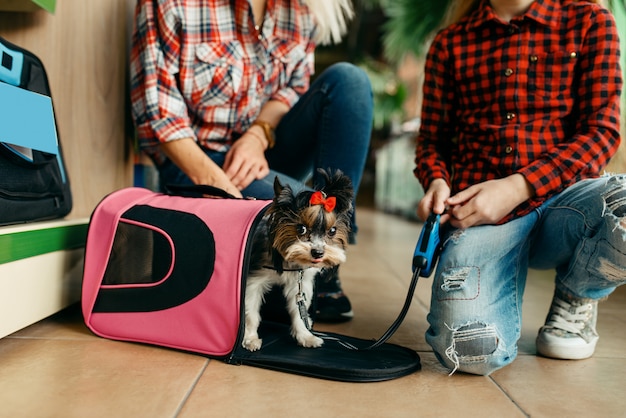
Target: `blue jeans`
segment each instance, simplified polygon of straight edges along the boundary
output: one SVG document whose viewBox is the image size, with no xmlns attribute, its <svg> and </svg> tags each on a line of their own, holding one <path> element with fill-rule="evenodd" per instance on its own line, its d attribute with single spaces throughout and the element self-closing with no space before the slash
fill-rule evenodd
<svg viewBox="0 0 626 418">
<path fill-rule="evenodd" d="M 430 312 L 428 316 L 429 327 L 425 337 L 441 363 L 451 369 L 485 376 L 512 362 L 517 354 L 517 343 L 521 334 L 522 302 L 528 268 L 556 270 L 556 288 L 567 295 L 582 298 L 601 299 L 607 297 L 616 287 L 626 282 L 626 174 L 581 181 L 546 202 L 532 213 L 502 225 L 477 226 L 463 230 L 447 230 L 443 238 L 444 246 L 433 281 Z"/>
<path fill-rule="evenodd" d="M 369 148 L 373 113 L 373 103 L 371 85 L 368 77 L 363 70 L 351 64 L 339 63 L 333 65 L 320 74 L 314 81 L 309 89 L 283 118 L 276 129 L 276 146 L 265 153 L 271 172 L 264 178 L 255 181 L 242 191 L 242 195 L 263 199 L 272 199 L 274 195 L 273 185 L 275 177 L 279 178 L 283 184 L 289 184 L 295 192 L 307 188 L 306 183 L 311 179 L 313 187 L 324 186 L 316 168 L 340 170 L 351 179 L 356 193 L 360 184 Z M 190 184 L 191 180 L 176 166 L 169 161 L 159 167 L 160 183 Z M 220 166 L 224 164 L 225 154 L 208 150 L 204 150 L 208 156 Z M 353 212 L 352 219 L 352 227 L 355 234 L 357 228 Z"/>
</svg>

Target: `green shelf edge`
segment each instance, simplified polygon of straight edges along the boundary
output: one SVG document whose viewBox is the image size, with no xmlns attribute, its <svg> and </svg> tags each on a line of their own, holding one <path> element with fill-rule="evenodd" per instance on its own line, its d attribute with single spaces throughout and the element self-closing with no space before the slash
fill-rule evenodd
<svg viewBox="0 0 626 418">
<path fill-rule="evenodd" d="M 42 229 L 32 230 L 0 235 L 0 264 L 6 263 L 39 255 L 62 250 L 70 250 L 80 248 L 85 246 L 87 234 L 88 224 L 79 224 L 75 225 L 63 226 Z"/>
<path fill-rule="evenodd" d="M 50 13 L 54 13 L 55 11 L 56 4 L 56 0 L 32 0 L 32 2 Z"/>
</svg>

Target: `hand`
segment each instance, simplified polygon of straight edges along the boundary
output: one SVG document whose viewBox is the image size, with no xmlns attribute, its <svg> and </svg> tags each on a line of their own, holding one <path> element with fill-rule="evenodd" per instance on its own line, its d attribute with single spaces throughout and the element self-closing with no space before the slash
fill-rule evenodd
<svg viewBox="0 0 626 418">
<path fill-rule="evenodd" d="M 488 181 L 471 186 L 446 200 L 451 225 L 458 228 L 467 228 L 473 226 L 485 224 L 495 224 L 515 209 L 521 203 L 529 199 L 534 193 L 533 189 L 521 174 L 516 174 L 502 179 Z"/>
<path fill-rule="evenodd" d="M 237 198 L 242 198 L 243 196 L 240 191 L 230 180 L 225 174 L 222 170 L 214 172 L 211 180 L 205 182 L 202 184 L 209 184 L 213 186 L 221 189 L 232 195 Z"/>
<path fill-rule="evenodd" d="M 430 213 L 443 214 L 446 207 L 446 200 L 450 195 L 450 188 L 444 179 L 434 179 L 425 194 L 418 204 L 417 212 L 419 219 L 426 220 Z M 444 214 L 439 222 L 444 223 L 448 220 L 449 216 Z"/>
<path fill-rule="evenodd" d="M 191 179 L 194 184 L 202 184 L 217 187 L 227 192 L 236 197 L 242 198 L 240 190 L 233 184 L 223 170 L 205 154 L 192 138 L 183 138 L 183 139 L 166 142 L 161 144 L 162 151 Z"/>
<path fill-rule="evenodd" d="M 265 149 L 267 145 L 263 136 L 263 131 L 260 133 L 248 131 L 236 141 L 226 155 L 225 161 L 223 167 L 226 174 L 232 183 L 241 190 L 245 188 L 255 180 L 263 178 L 269 174 L 269 166 L 264 154 Z"/>
</svg>

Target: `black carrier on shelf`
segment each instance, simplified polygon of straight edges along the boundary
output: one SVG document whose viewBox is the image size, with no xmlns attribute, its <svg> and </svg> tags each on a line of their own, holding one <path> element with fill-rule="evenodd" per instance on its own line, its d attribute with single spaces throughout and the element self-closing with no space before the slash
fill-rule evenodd
<svg viewBox="0 0 626 418">
<path fill-rule="evenodd" d="M 60 142 L 57 135 L 58 150 L 56 154 L 44 152 L 34 149 L 24 149 L 9 142 L 3 129 L 3 123 L 0 123 L 0 225 L 12 224 L 60 218 L 68 214 L 72 207 L 72 200 L 69 180 L 65 166 Z M 0 82 L 46 96 L 51 97 L 47 75 L 41 60 L 29 51 L 8 42 L 0 36 Z M 27 117 L 36 125 L 41 115 L 33 114 Z M 20 103 L 9 103 L 10 106 L 23 106 L 26 113 L 32 110 Z M 0 100 L 10 100 L 9 98 L 0 96 Z M 0 114 L 0 121 L 4 120 Z"/>
</svg>

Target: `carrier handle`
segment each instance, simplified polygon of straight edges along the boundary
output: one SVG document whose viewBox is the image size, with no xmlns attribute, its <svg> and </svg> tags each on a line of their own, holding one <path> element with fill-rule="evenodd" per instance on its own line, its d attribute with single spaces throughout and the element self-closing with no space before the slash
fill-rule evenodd
<svg viewBox="0 0 626 418">
<path fill-rule="evenodd" d="M 165 184 L 165 193 L 169 195 L 187 197 L 192 197 L 201 198 L 208 195 L 211 196 L 232 199 L 238 199 L 237 197 L 220 188 L 214 186 L 202 184 L 195 185 L 179 184 Z"/>
</svg>

